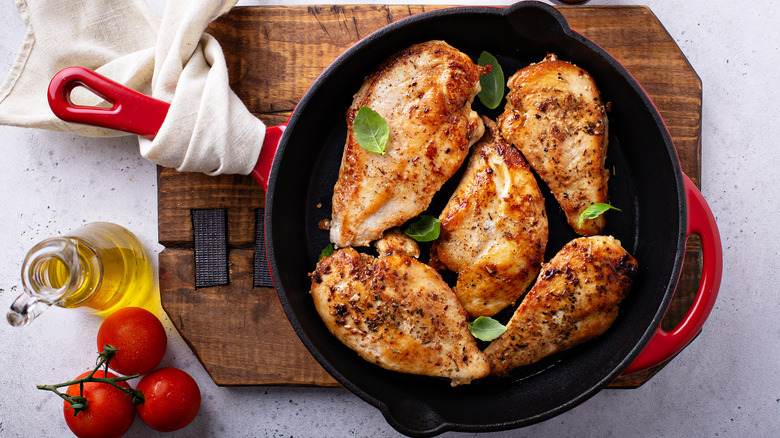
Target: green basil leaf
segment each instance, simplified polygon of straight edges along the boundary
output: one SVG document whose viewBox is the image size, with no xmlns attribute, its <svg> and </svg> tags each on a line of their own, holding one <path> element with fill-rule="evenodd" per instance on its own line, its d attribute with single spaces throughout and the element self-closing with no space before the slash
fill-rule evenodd
<svg viewBox="0 0 780 438">
<path fill-rule="evenodd" d="M 389 136 L 389 128 L 385 119 L 375 111 L 366 106 L 362 106 L 355 117 L 352 128 L 356 139 L 359 145 L 370 152 L 384 154 L 385 149 Z"/>
<path fill-rule="evenodd" d="M 477 63 L 481 66 L 492 65 L 492 72 L 480 76 L 481 91 L 477 95 L 482 104 L 491 109 L 497 108 L 500 104 L 504 96 L 505 84 L 504 73 L 496 58 L 490 53 L 483 51 L 479 57 Z"/>
<path fill-rule="evenodd" d="M 491 341 L 497 338 L 506 331 L 506 326 L 505 326 L 491 317 L 480 316 L 473 321 L 469 323 L 468 327 L 473 336 L 483 341 Z"/>
<path fill-rule="evenodd" d="M 578 227 L 581 227 L 584 220 L 587 219 L 593 219 L 599 216 L 608 210 L 613 209 L 611 210 L 623 211 L 607 203 L 596 203 L 591 205 L 582 212 L 579 217 L 578 223 Z"/>
<path fill-rule="evenodd" d="M 435 240 L 439 237 L 441 224 L 438 218 L 427 215 L 421 215 L 417 221 L 409 225 L 404 231 L 404 233 L 419 242 L 427 242 Z"/>
<path fill-rule="evenodd" d="M 334 253 L 334 247 L 332 243 L 330 243 L 322 250 L 319 256 L 319 260 L 329 257 Z"/>
</svg>

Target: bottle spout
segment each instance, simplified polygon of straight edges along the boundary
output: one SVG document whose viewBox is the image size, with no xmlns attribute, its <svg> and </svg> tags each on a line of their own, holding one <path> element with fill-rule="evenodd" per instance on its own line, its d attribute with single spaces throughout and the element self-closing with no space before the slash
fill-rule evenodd
<svg viewBox="0 0 780 438">
<path fill-rule="evenodd" d="M 7 320 L 10 325 L 17 327 L 22 327 L 27 325 L 34 319 L 50 307 L 50 304 L 42 300 L 34 298 L 24 293 L 23 293 L 13 302 L 10 309 L 7 314 Z"/>
<path fill-rule="evenodd" d="M 13 326 L 25 326 L 54 304 L 60 304 L 75 291 L 79 284 L 81 273 L 78 251 L 75 243 L 67 238 L 55 237 L 44 240 L 33 247 L 28 253 L 23 263 L 21 275 L 24 292 L 13 302 L 7 315 L 7 321 Z"/>
</svg>

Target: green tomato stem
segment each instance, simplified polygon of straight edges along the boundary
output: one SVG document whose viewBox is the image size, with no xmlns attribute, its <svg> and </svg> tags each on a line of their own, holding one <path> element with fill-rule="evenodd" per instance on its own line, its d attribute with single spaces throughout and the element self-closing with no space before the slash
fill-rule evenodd
<svg viewBox="0 0 780 438">
<path fill-rule="evenodd" d="M 139 377 L 139 374 L 128 376 L 105 378 L 94 377 L 94 375 L 99 369 L 105 365 L 105 376 L 108 372 L 108 365 L 119 349 L 114 348 L 108 345 L 105 345 L 102 352 L 99 353 L 95 368 L 86 376 L 81 378 L 61 383 L 50 385 L 36 385 L 37 389 L 51 391 L 70 404 L 69 408 L 74 408 L 74 416 L 87 408 L 87 400 L 83 395 L 84 383 L 90 382 L 103 383 L 108 384 L 120 390 L 126 394 L 132 397 L 132 404 L 137 405 L 144 403 L 144 396 L 141 391 L 120 386 L 115 382 L 126 381 Z M 80 390 L 78 396 L 70 396 L 65 393 L 60 392 L 58 388 L 70 386 L 78 383 Z"/>
</svg>

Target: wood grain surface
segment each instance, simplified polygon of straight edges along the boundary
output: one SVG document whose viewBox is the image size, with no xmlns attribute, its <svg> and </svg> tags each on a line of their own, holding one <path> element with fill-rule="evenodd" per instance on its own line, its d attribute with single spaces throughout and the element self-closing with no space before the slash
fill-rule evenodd
<svg viewBox="0 0 780 438">
<path fill-rule="evenodd" d="M 255 236 L 255 211 L 264 206 L 264 192 L 250 177 L 229 175 L 214 177 L 160 168 L 158 172 L 158 202 L 159 242 L 166 247 L 159 259 L 161 297 L 165 312 L 218 385 L 338 385 L 309 354 L 292 329 L 272 288 L 253 287 L 252 277 Z M 251 111 L 269 126 L 283 123 L 316 77 L 336 57 L 360 39 L 389 23 L 439 6 L 399 6 L 351 5 L 347 6 L 269 6 L 236 8 L 210 25 L 207 31 L 221 43 L 228 63 L 231 86 Z M 572 28 L 607 50 L 629 70 L 653 99 L 672 135 L 684 172 L 699 185 L 701 148 L 701 82 L 677 45 L 649 8 L 629 6 L 558 6 Z M 230 285 L 195 289 L 193 237 L 191 209 L 227 208 Z M 691 240 L 678 290 L 663 323 L 664 329 L 672 328 L 687 310 L 698 287 L 701 263 L 699 242 Z M 609 387 L 634 388 L 649 380 L 664 364 L 653 369 L 619 378 Z"/>
</svg>

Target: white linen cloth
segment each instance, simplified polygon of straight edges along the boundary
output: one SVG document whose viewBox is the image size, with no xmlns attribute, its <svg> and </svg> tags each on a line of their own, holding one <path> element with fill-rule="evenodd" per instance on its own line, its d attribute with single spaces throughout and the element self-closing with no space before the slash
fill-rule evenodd
<svg viewBox="0 0 780 438">
<path fill-rule="evenodd" d="M 168 0 L 161 21 L 152 12 L 143 0 L 13 0 L 28 29 L 21 50 L 0 90 L 0 124 L 71 132 L 87 136 L 115 136 L 128 134 L 116 131 L 63 122 L 54 115 L 48 105 L 47 92 L 49 81 L 62 68 L 76 65 L 86 67 L 140 92 L 170 103 L 170 109 L 160 130 L 153 140 L 138 137 L 140 153 L 149 160 L 162 166 L 211 174 L 249 174 L 256 163 L 265 135 L 265 125 L 253 116 L 230 88 L 224 55 L 217 41 L 203 32 L 210 22 L 230 10 L 237 0 Z M 79 87 L 73 93 L 73 99 L 84 105 L 97 105 L 102 101 L 99 97 Z"/>
</svg>

